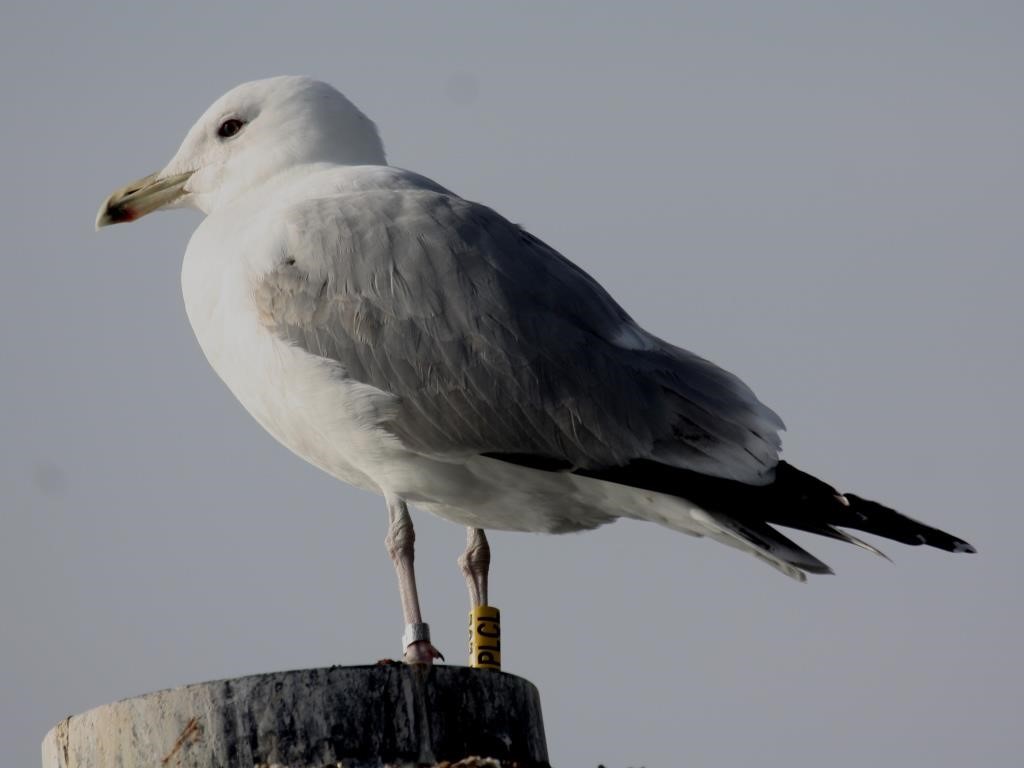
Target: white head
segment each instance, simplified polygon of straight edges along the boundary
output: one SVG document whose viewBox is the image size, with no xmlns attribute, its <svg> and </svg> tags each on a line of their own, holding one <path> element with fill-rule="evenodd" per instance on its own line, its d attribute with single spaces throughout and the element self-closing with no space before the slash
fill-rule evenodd
<svg viewBox="0 0 1024 768">
<path fill-rule="evenodd" d="M 126 186 L 111 195 L 98 212 L 97 227 L 134 220 L 158 208 L 189 206 L 208 212 L 279 173 L 304 164 L 324 162 L 351 165 L 386 165 L 383 146 L 373 123 L 344 96 L 328 84 L 303 77 L 278 77 L 241 84 L 217 100 L 199 119 L 189 131 L 174 157 L 162 170 Z"/>
</svg>

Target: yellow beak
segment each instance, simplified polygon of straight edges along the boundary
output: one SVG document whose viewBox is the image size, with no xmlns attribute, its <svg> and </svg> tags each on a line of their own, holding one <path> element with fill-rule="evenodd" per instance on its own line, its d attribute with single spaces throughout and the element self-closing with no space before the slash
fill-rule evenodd
<svg viewBox="0 0 1024 768">
<path fill-rule="evenodd" d="M 193 174 L 189 172 L 161 178 L 155 173 L 133 182 L 113 192 L 100 207 L 96 220 L 96 229 L 113 224 L 130 222 L 171 203 L 184 194 L 184 185 Z"/>
</svg>

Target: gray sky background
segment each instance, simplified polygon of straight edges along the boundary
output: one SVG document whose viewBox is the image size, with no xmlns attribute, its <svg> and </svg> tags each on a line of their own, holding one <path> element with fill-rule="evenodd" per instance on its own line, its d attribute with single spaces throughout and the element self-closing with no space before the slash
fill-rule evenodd
<svg viewBox="0 0 1024 768">
<path fill-rule="evenodd" d="M 800 467 L 960 535 L 980 548 L 974 558 L 887 545 L 895 565 L 826 540 L 798 537 L 838 571 L 802 586 L 729 549 L 633 522 L 568 537 L 495 534 L 492 599 L 504 611 L 505 669 L 532 679 L 541 689 L 552 759 L 559 766 L 1009 766 L 1020 760 L 1024 690 L 1020 491 L 1024 216 L 1024 7 L 1018 2 L 547 4 L 308 4 L 126 3 L 118 5 L 6 3 L 0 35 L 3 278 L 0 282 L 0 489 L 0 764 L 32 767 L 44 732 L 65 715 L 130 695 L 191 682 L 281 669 L 370 662 L 400 652 L 401 617 L 393 572 L 384 551 L 384 503 L 308 467 L 262 432 L 209 369 L 189 329 L 180 298 L 179 262 L 198 215 L 176 212 L 94 234 L 94 210 L 111 189 L 162 166 L 207 104 L 239 82 L 280 73 L 311 74 L 336 84 L 379 124 L 390 158 L 522 223 L 596 276 L 649 329 L 741 375 L 786 421 L 785 456 Z M 466 595 L 456 564 L 463 529 L 418 513 L 420 593 L 438 645 L 454 663 L 465 663 Z"/>
</svg>

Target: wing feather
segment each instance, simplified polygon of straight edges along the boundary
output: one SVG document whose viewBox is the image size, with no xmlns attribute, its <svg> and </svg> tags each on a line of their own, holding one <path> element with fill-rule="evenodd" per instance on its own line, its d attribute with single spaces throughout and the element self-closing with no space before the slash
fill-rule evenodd
<svg viewBox="0 0 1024 768">
<path fill-rule="evenodd" d="M 312 353 L 336 361 L 347 376 L 397 396 L 399 406 L 385 427 L 413 450 L 439 456 L 468 456 L 483 453 L 529 454 L 559 460 L 581 469 L 617 466 L 648 457 L 683 468 L 757 484 L 769 482 L 778 459 L 780 421 L 738 378 L 701 358 L 646 334 L 590 276 L 532 235 L 485 207 L 437 190 L 394 189 L 345 194 L 302 203 L 284 217 L 290 223 L 282 236 L 280 261 L 264 275 L 254 294 L 261 318 L 275 333 Z M 623 338 L 643 338 L 644 344 L 615 343 Z"/>
</svg>

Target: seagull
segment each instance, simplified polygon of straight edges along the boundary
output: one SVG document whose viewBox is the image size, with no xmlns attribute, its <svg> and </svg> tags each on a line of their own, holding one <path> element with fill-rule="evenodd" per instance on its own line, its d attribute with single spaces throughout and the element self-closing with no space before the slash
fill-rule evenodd
<svg viewBox="0 0 1024 768">
<path fill-rule="evenodd" d="M 620 518 L 642 520 L 748 552 L 793 579 L 832 572 L 826 564 L 778 531 L 776 526 L 810 532 L 882 553 L 847 529 L 954 552 L 974 552 L 965 541 L 854 494 L 844 493 L 780 459 L 782 422 L 737 376 L 642 329 L 592 277 L 541 240 L 484 205 L 466 200 L 422 175 L 388 165 L 376 125 L 334 87 L 310 78 L 288 76 L 243 83 L 220 98 L 199 118 L 165 168 L 115 191 L 100 207 L 96 228 L 135 220 L 155 210 L 190 206 L 205 214 L 185 251 L 181 281 L 187 316 L 208 362 L 245 408 L 274 437 L 302 458 L 348 484 L 384 495 L 388 516 L 386 547 L 396 570 L 404 620 L 403 659 L 429 665 L 438 656 L 420 609 L 414 570 L 414 535 L 409 503 L 467 528 L 467 545 L 459 560 L 473 607 L 487 605 L 490 550 L 484 530 L 560 533 L 592 529 Z"/>
</svg>

